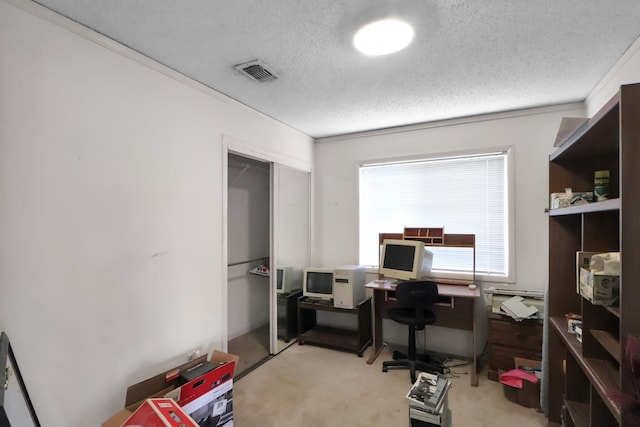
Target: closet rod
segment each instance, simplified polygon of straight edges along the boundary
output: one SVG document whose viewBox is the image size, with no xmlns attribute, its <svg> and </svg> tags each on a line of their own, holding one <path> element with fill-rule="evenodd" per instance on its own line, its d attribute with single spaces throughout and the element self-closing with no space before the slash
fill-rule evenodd
<svg viewBox="0 0 640 427">
<path fill-rule="evenodd" d="M 269 259 L 268 255 L 267 257 L 262 257 L 255 259 L 237 262 L 231 263 L 228 264 L 228 267 L 234 266 L 238 265 L 251 263 L 259 261 L 265 261 Z"/>
</svg>

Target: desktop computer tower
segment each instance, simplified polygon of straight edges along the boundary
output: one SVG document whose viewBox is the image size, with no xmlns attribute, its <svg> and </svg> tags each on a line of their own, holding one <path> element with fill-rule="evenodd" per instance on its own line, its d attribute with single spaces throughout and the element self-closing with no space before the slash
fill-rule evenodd
<svg viewBox="0 0 640 427">
<path fill-rule="evenodd" d="M 347 265 L 335 268 L 334 272 L 333 293 L 334 307 L 352 309 L 356 307 L 364 298 L 365 292 L 364 288 L 365 282 L 365 267 L 358 265 Z"/>
</svg>

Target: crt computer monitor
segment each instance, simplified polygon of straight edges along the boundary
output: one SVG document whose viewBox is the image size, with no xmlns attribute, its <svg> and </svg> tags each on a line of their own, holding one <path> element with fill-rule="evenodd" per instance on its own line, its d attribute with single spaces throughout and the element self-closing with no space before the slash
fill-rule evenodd
<svg viewBox="0 0 640 427">
<path fill-rule="evenodd" d="M 333 298 L 333 289 L 334 269 L 324 268 L 307 268 L 304 270 L 303 281 L 303 296 L 313 299 L 331 301 Z"/>
<path fill-rule="evenodd" d="M 295 286 L 294 272 L 292 267 L 288 266 L 278 266 L 276 270 L 276 293 L 286 294 L 291 292 L 297 288 L 299 289 L 299 279 L 298 282 L 298 287 Z"/>
<path fill-rule="evenodd" d="M 424 243 L 420 241 L 412 240 L 405 240 L 385 239 L 383 242 L 379 271 L 384 277 L 402 280 L 413 280 L 426 278 L 430 274 L 433 254 L 426 249 Z"/>
</svg>

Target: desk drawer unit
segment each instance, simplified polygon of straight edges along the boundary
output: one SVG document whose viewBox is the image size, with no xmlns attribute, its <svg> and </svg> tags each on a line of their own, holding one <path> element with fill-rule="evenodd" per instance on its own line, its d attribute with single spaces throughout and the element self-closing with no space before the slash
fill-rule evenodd
<svg viewBox="0 0 640 427">
<path fill-rule="evenodd" d="M 521 322 L 517 322 L 505 316 L 489 314 L 489 341 L 488 345 L 489 353 L 489 361 L 488 378 L 494 380 L 498 380 L 498 370 L 509 370 L 515 368 L 514 361 L 514 357 L 519 357 L 536 360 L 541 360 L 542 352 L 542 323 L 538 320 L 529 320 Z"/>
</svg>

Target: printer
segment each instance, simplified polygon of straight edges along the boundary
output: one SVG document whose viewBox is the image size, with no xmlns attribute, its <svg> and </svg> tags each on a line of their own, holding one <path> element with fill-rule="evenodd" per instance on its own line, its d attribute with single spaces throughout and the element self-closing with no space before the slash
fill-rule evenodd
<svg viewBox="0 0 640 427">
<path fill-rule="evenodd" d="M 489 288 L 484 291 L 491 295 L 491 310 L 493 313 L 506 315 L 514 317 L 513 313 L 509 312 L 510 301 L 515 297 L 519 297 L 514 301 L 517 305 L 521 304 L 528 308 L 536 308 L 535 313 L 523 318 L 534 318 L 543 319 L 545 306 L 544 292 L 536 291 Z M 535 311 L 532 309 L 529 312 Z"/>
</svg>

